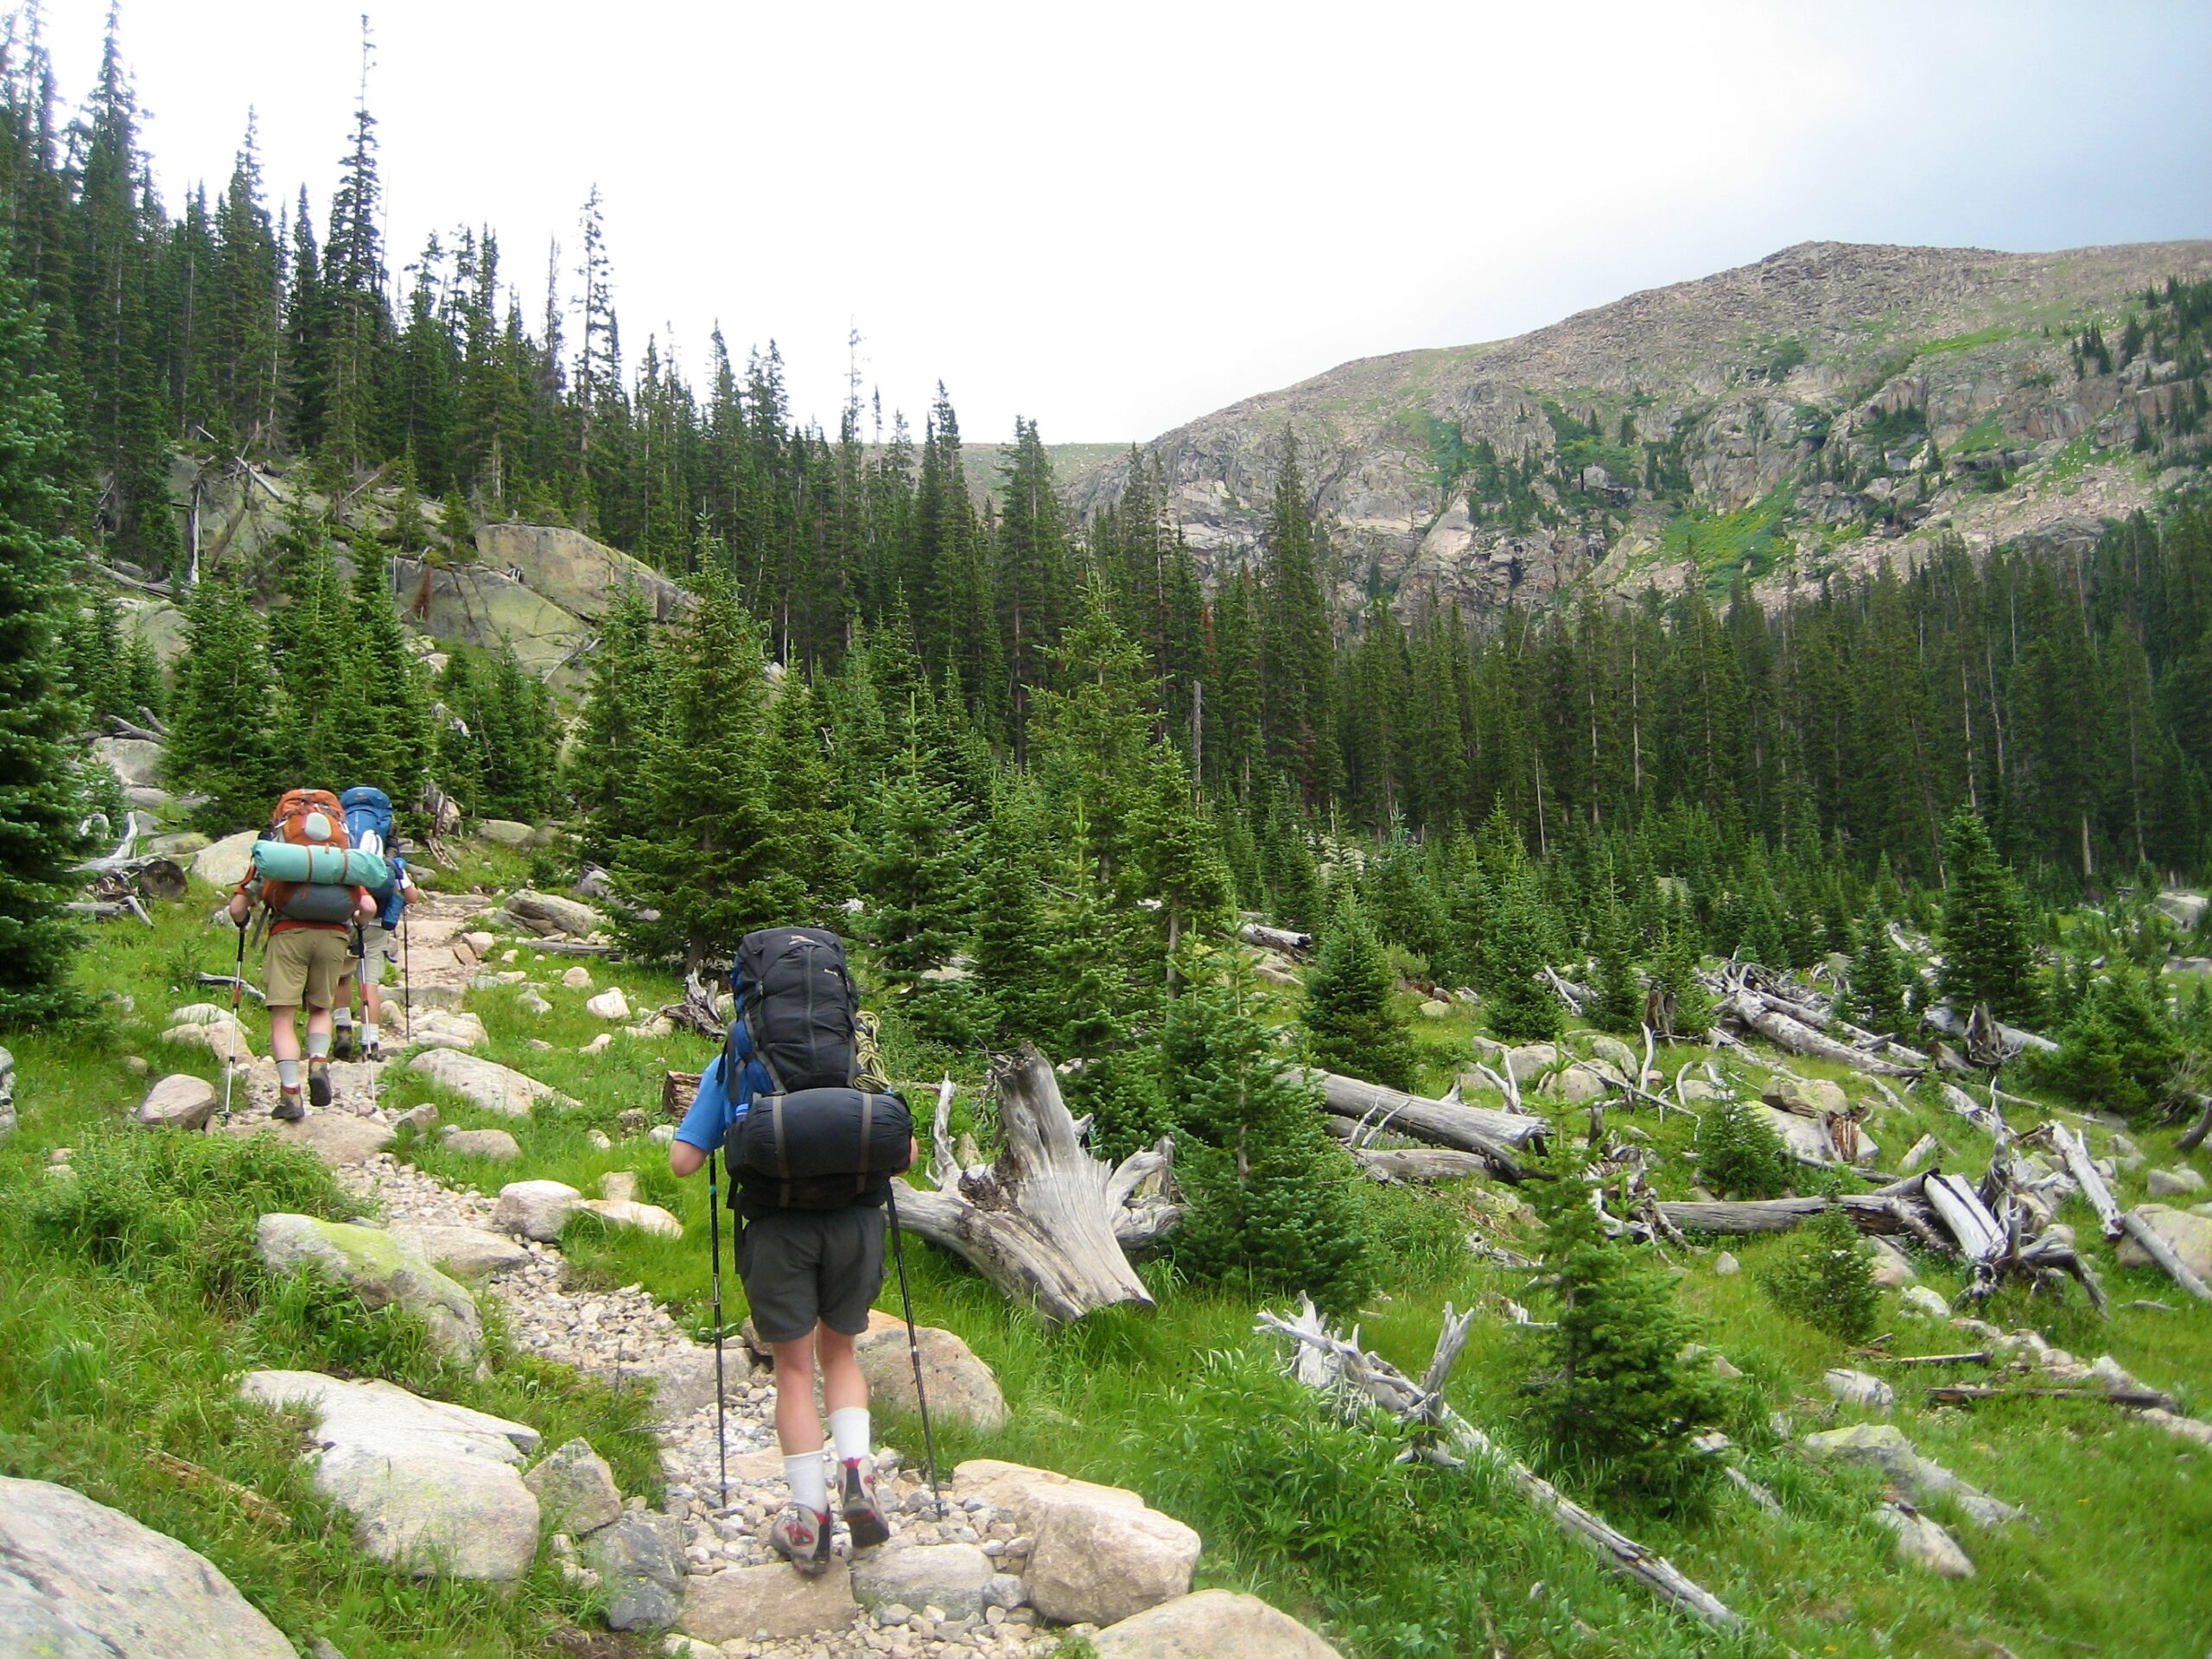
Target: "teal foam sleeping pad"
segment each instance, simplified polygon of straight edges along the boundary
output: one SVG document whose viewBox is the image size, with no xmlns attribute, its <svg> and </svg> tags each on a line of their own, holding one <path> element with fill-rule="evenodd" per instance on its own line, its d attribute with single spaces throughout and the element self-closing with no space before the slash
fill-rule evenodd
<svg viewBox="0 0 2212 1659">
<path fill-rule="evenodd" d="M 359 850 L 269 841 L 256 842 L 251 853 L 256 869 L 264 880 L 317 885 L 351 885 L 373 889 L 382 887 L 390 877 L 386 861 L 376 854 Z"/>
</svg>

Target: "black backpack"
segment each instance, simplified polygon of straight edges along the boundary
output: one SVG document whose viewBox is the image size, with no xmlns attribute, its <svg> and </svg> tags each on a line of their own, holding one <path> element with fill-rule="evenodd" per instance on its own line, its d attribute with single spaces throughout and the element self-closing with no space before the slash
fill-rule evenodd
<svg viewBox="0 0 2212 1659">
<path fill-rule="evenodd" d="M 747 1109 L 726 1135 L 725 1148 L 737 1191 L 747 1209 L 835 1209 L 856 1202 L 880 1204 L 890 1176 L 906 1168 L 912 1122 L 905 1102 L 893 1093 L 875 1094 L 856 1088 L 858 995 L 839 938 L 820 928 L 776 928 L 749 933 L 741 941 L 730 972 L 735 999 L 726 1041 L 723 1076 L 731 1102 Z"/>
<path fill-rule="evenodd" d="M 749 1061 L 766 1077 L 767 1092 L 849 1086 L 855 1081 L 855 1033 L 859 999 L 839 938 L 822 929 L 777 927 L 749 933 L 741 939 L 730 974 L 735 1001 L 726 1039 L 724 1073 L 734 1106 L 747 1103 Z"/>
</svg>

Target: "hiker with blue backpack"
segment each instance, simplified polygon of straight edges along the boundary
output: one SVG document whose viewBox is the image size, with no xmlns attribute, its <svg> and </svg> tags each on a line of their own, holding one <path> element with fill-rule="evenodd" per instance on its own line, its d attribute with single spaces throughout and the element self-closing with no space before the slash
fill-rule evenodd
<svg viewBox="0 0 2212 1659">
<path fill-rule="evenodd" d="M 888 1540 L 889 1519 L 875 1485 L 868 1384 L 854 1349 L 885 1281 L 886 1210 L 892 1177 L 911 1166 L 918 1156 L 907 1107 L 882 1076 L 874 1053 L 873 1018 L 862 1013 L 839 938 L 817 928 L 772 928 L 745 936 L 730 971 L 734 1002 L 721 1054 L 710 1064 L 671 1147 L 671 1168 L 680 1178 L 709 1170 L 718 1370 L 721 1344 L 718 1159 L 728 1160 L 739 1229 L 735 1256 L 756 1330 L 774 1356 L 777 1430 L 791 1498 L 770 1525 L 767 1541 L 807 1577 L 826 1573 L 833 1560 L 830 1475 L 823 1465 L 823 1427 L 813 1403 L 813 1376 L 820 1370 L 840 1508 L 855 1550 Z"/>
<path fill-rule="evenodd" d="M 407 872 L 406 860 L 395 852 L 394 813 L 388 794 L 375 786 L 361 785 L 346 790 L 340 798 L 348 836 L 354 848 L 384 856 L 389 874 L 386 882 L 368 891 L 378 906 L 375 918 L 363 920 L 354 931 L 352 944 L 352 972 L 340 989 L 335 1014 L 334 1052 L 338 1058 L 357 1058 L 373 1064 L 381 1062 L 382 983 L 388 968 L 396 959 L 397 929 L 415 886 Z M 359 983 L 363 1011 L 356 1046 L 353 988 Z"/>
<path fill-rule="evenodd" d="M 352 924 L 376 914 L 369 888 L 387 879 L 382 856 L 352 848 L 338 798 L 325 789 L 289 790 L 278 800 L 269 825 L 254 845 L 247 874 L 232 894 L 227 911 L 242 935 L 257 908 L 269 925 L 264 989 L 281 1090 L 274 1116 L 293 1122 L 304 1117 L 298 1011 L 307 1008 L 305 1056 L 308 1097 L 320 1109 L 333 1102 L 329 1068 L 334 1006 L 348 966 L 347 944 Z"/>
</svg>

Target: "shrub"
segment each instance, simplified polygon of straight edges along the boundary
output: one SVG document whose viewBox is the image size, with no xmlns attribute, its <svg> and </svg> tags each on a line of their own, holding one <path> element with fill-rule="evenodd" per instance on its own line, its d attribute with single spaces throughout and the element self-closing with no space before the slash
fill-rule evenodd
<svg viewBox="0 0 2212 1659">
<path fill-rule="evenodd" d="M 1858 1344 L 1872 1334 L 1878 1320 L 1878 1296 L 1872 1255 L 1842 1205 L 1831 1204 L 1791 1240 L 1789 1248 L 1762 1275 L 1763 1288 L 1778 1309 L 1841 1340 Z"/>
<path fill-rule="evenodd" d="M 2035 1075 L 2088 1104 L 2104 1107 L 2132 1116 L 2140 1115 L 2164 1101 L 2171 1076 L 2184 1052 L 2171 1027 L 2154 1001 L 2145 976 L 2132 969 L 2120 965 L 2090 985 L 2059 1034 L 2060 1050 L 2056 1056 L 2038 1058 L 2031 1068 Z"/>
<path fill-rule="evenodd" d="M 1543 1427 L 1555 1452 L 1581 1463 L 1592 1484 L 1612 1494 L 1662 1511 L 1693 1507 L 1713 1478 L 1712 1465 L 1693 1445 L 1693 1437 L 1724 1408 L 1717 1380 L 1685 1355 L 1699 1332 L 1675 1300 L 1671 1275 L 1646 1252 L 1607 1239 L 1578 1171 L 1562 1161 L 1554 1179 L 1540 1184 L 1535 1200 L 1544 1218 L 1543 1255 L 1558 1313 L 1554 1326 L 1536 1332 L 1545 1363 L 1531 1381 Z"/>
<path fill-rule="evenodd" d="M 1694 1140 L 1700 1182 L 1724 1198 L 1765 1198 L 1781 1196 L 1789 1185 L 1794 1173 L 1792 1162 L 1778 1135 L 1749 1103 L 1732 1098 L 1710 1106 L 1700 1122 Z"/>
</svg>

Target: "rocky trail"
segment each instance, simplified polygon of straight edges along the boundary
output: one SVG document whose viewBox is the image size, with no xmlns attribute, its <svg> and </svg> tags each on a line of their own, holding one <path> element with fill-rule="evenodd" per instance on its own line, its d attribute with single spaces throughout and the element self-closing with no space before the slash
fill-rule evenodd
<svg viewBox="0 0 2212 1659">
<path fill-rule="evenodd" d="M 639 1284 L 603 1290 L 580 1283 L 556 1242 L 571 1215 L 588 1208 L 609 1224 L 680 1232 L 675 1216 L 637 1201 L 634 1175 L 610 1172 L 595 1198 L 529 1174 L 516 1141 L 496 1128 L 445 1132 L 499 1140 L 516 1176 L 494 1194 L 450 1184 L 394 1154 L 402 1121 L 434 1126 L 435 1107 L 395 1108 L 389 1083 L 404 1065 L 501 1112 L 527 1113 L 543 1085 L 469 1052 L 485 1039 L 480 1021 L 463 1007 L 473 988 L 524 978 L 482 899 L 428 893 L 415 910 L 409 938 L 414 1008 L 411 1036 L 391 985 L 381 1065 L 334 1061 L 333 1103 L 295 1124 L 275 1122 L 276 1069 L 212 1001 L 175 1009 L 169 1036 L 237 1056 L 230 1119 L 219 1122 L 215 1087 L 195 1077 L 162 1078 L 137 1116 L 145 1127 L 277 1135 L 315 1151 L 362 1209 L 351 1224 L 270 1214 L 257 1224 L 262 1257 L 279 1271 L 308 1264 L 346 1281 L 372 1307 L 396 1300 L 423 1316 L 434 1344 L 464 1360 L 484 1354 L 483 1308 L 495 1306 L 509 1345 L 626 1389 L 649 1388 L 665 1490 L 661 1510 L 618 1492 L 607 1464 L 584 1441 L 547 1450 L 530 1427 L 414 1395 L 392 1385 L 283 1371 L 251 1372 L 239 1385 L 248 1398 L 306 1404 L 318 1414 L 316 1484 L 353 1511 L 362 1546 L 415 1569 L 509 1580 L 530 1570 L 543 1533 L 571 1580 L 605 1591 L 613 1628 L 664 1632 L 667 1652 L 816 1659 L 881 1654 L 1011 1658 L 1055 1652 L 1066 1634 L 1100 1635 L 1104 1654 L 1184 1650 L 1112 1645 L 1102 1627 L 1142 1614 L 1149 1643 L 1173 1640 L 1183 1614 L 1214 1630 L 1252 1627 L 1256 1652 L 1329 1653 L 1305 1628 L 1251 1598 L 1189 1594 L 1198 1536 L 1131 1493 L 1011 1465 L 975 1462 L 944 1474 L 944 1510 L 899 1449 L 879 1448 L 883 1491 L 894 1515 L 892 1542 L 856 1556 L 840 1520 L 835 1567 L 820 1580 L 802 1580 L 764 1541 L 787 1491 L 772 1421 L 774 1388 L 734 1332 L 726 1344 L 728 1497 L 717 1446 L 715 1355 Z M 923 1344 L 933 1411 L 993 1425 L 1006 1414 L 995 1378 L 957 1336 L 927 1330 Z M 904 1329 L 880 1314 L 861 1350 L 879 1398 L 912 1398 Z"/>
</svg>

